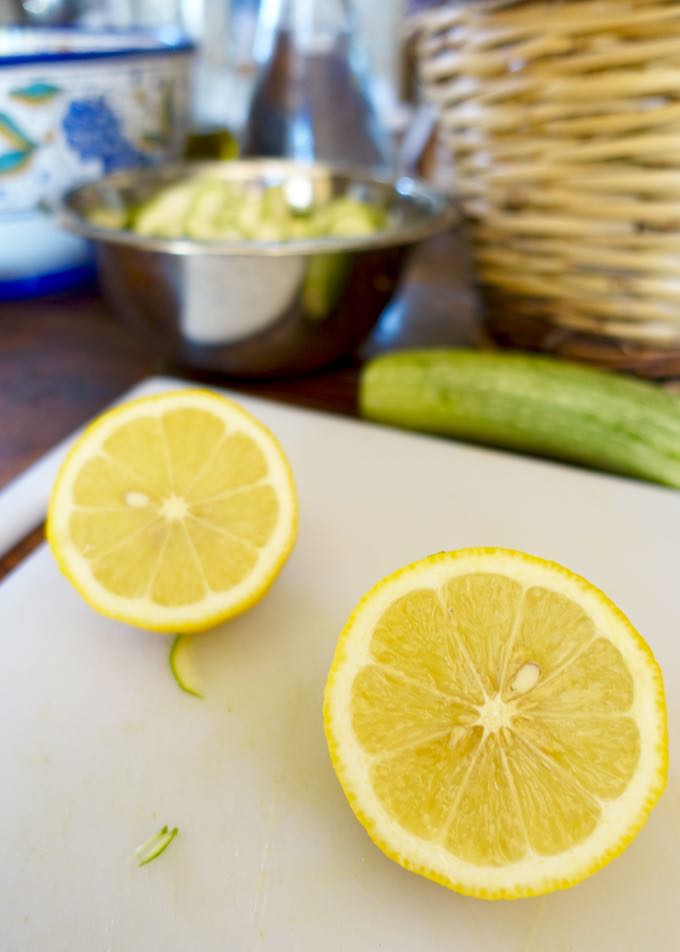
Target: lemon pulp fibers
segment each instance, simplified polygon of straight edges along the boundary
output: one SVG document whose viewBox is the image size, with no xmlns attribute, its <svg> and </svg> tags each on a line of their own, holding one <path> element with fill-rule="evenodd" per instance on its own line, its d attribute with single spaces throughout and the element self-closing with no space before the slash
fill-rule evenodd
<svg viewBox="0 0 680 952">
<path fill-rule="evenodd" d="M 75 482 L 73 496 L 75 507 L 70 519 L 70 533 L 77 550 L 91 562 L 94 577 L 112 593 L 134 598 L 145 594 L 160 605 L 181 605 L 201 600 L 209 590 L 220 591 L 239 583 L 255 565 L 258 547 L 266 542 L 276 522 L 278 502 L 271 486 L 260 483 L 268 472 L 262 452 L 245 434 L 229 434 L 221 420 L 208 412 L 192 409 L 174 409 L 155 417 L 142 417 L 124 425 L 104 442 L 100 452 L 83 467 Z"/>
<path fill-rule="evenodd" d="M 389 813 L 410 832 L 441 841 L 450 852 L 475 863 L 503 864 L 524 857 L 528 850 L 554 854 L 584 839 L 593 830 L 600 815 L 599 799 L 620 795 L 633 773 L 639 758 L 639 730 L 629 713 L 633 698 L 633 682 L 619 651 L 606 640 L 597 637 L 592 623 L 578 606 L 563 596 L 535 586 L 523 593 L 518 583 L 501 576 L 477 573 L 459 577 L 439 590 L 419 590 L 402 597 L 383 614 L 370 643 L 375 664 L 365 667 L 355 680 L 352 693 L 353 727 L 366 753 L 379 755 L 370 770 L 373 786 Z"/>
</svg>

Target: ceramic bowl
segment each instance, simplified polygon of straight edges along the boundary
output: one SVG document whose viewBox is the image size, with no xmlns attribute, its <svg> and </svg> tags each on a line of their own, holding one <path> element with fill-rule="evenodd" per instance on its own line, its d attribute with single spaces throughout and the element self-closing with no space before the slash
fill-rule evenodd
<svg viewBox="0 0 680 952">
<path fill-rule="evenodd" d="M 90 262 L 87 244 L 56 229 L 51 220 L 41 211 L 41 202 L 54 200 L 70 187 L 124 169 L 152 165 L 179 157 L 186 139 L 189 109 L 189 75 L 192 46 L 174 30 L 156 33 L 0 27 L 0 300 L 65 288 L 81 281 Z"/>
</svg>

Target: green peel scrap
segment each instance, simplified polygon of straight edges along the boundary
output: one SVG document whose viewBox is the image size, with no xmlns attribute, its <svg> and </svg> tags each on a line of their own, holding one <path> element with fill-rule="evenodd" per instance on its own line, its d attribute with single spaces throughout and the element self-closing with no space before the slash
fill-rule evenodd
<svg viewBox="0 0 680 952">
<path fill-rule="evenodd" d="M 203 694 L 200 689 L 201 685 L 200 677 L 195 665 L 193 648 L 191 635 L 178 635 L 174 640 L 170 649 L 169 658 L 169 665 L 174 678 L 180 688 L 187 693 L 198 698 L 203 698 Z"/>
<path fill-rule="evenodd" d="M 138 862 L 139 867 L 144 866 L 155 859 L 163 853 L 178 833 L 178 826 L 170 830 L 166 824 L 159 832 L 155 834 L 134 850 L 134 855 Z"/>
</svg>

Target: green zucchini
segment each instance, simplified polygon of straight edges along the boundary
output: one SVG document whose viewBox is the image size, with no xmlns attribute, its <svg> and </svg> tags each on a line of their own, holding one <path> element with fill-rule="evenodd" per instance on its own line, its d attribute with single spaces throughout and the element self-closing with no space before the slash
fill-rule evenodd
<svg viewBox="0 0 680 952">
<path fill-rule="evenodd" d="M 460 350 L 399 351 L 375 358 L 365 366 L 360 380 L 359 401 L 361 415 L 375 421 L 577 463 L 680 488 L 680 397 L 654 384 L 551 357 L 518 353 L 489 353 Z"/>
</svg>

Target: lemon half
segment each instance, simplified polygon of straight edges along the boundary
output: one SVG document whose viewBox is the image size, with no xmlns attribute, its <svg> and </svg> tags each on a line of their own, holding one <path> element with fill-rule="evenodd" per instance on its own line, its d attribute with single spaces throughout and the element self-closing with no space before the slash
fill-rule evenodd
<svg viewBox="0 0 680 952">
<path fill-rule="evenodd" d="M 297 502 L 292 473 L 280 444 L 264 425 L 234 401 L 207 391 L 185 389 L 131 401 L 100 416 L 81 436 L 63 464 L 51 494 L 46 535 L 59 566 L 85 599 L 102 613 L 145 629 L 184 632 L 206 629 L 248 608 L 266 592 L 292 549 L 297 531 Z"/>
<path fill-rule="evenodd" d="M 325 690 L 324 721 L 333 766 L 354 812 L 380 849 L 403 866 L 464 894 L 490 899 L 532 896 L 575 885 L 619 854 L 639 831 L 664 788 L 668 765 L 666 712 L 661 673 L 650 649 L 621 612 L 594 586 L 560 566 L 517 552 L 498 549 L 472 549 L 436 555 L 407 567 L 380 582 L 360 601 L 340 637 Z"/>
</svg>

